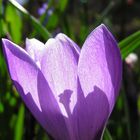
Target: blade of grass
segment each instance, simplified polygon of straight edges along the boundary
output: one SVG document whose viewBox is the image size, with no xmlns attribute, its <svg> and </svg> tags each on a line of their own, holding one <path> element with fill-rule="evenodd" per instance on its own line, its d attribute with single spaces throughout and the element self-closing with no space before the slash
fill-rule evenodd
<svg viewBox="0 0 140 140">
<path fill-rule="evenodd" d="M 20 43 L 21 41 L 22 32 L 21 32 L 23 24 L 22 19 L 21 21 L 21 16 L 19 16 L 19 14 L 17 10 L 12 6 L 11 5 L 7 5 L 5 12 L 5 21 L 6 19 L 7 25 L 6 23 L 8 29 L 10 33 L 10 35 L 12 39 L 15 43 Z M 15 20 L 16 22 L 16 27 L 15 24 Z"/>
<path fill-rule="evenodd" d="M 113 140 L 110 133 L 107 128 L 106 128 L 104 132 L 103 140 Z"/>
<path fill-rule="evenodd" d="M 25 105 L 21 104 L 19 110 L 17 118 L 17 122 L 15 128 L 15 136 L 14 140 L 22 140 L 22 138 L 24 131 L 23 132 L 24 124 L 24 109 L 25 111 L 24 106 Z"/>
<path fill-rule="evenodd" d="M 140 31 L 138 31 L 134 33 L 123 40 L 119 43 L 119 45 L 121 49 L 128 45 L 130 44 L 128 43 L 130 43 L 136 39 L 136 38 L 140 36 Z"/>
<path fill-rule="evenodd" d="M 123 49 L 121 51 L 123 60 L 129 53 L 130 53 L 136 49 L 136 48 L 140 47 L 140 37 L 138 38 L 130 43 L 130 44 Z"/>
<path fill-rule="evenodd" d="M 2 0 L 0 0 L 0 38 L 2 36 L 3 32 L 2 19 L 2 15 L 3 17 L 2 12 Z"/>
<path fill-rule="evenodd" d="M 14 0 L 9 0 L 9 1 L 11 4 L 12 5 L 18 10 L 26 17 L 29 19 L 30 19 L 31 22 L 33 26 L 36 30 L 39 34 L 40 33 L 41 36 L 46 40 L 51 37 L 53 36 L 48 32 L 48 31 L 36 18 L 29 14 L 29 12 L 17 2 Z"/>
<path fill-rule="evenodd" d="M 101 15 L 96 21 L 94 25 L 94 27 L 95 27 L 102 23 L 103 20 L 114 7 L 116 4 L 116 2 L 115 1 L 111 1 L 101 14 Z"/>
<path fill-rule="evenodd" d="M 138 31 L 133 34 L 122 40 L 119 44 L 120 50 L 121 50 L 122 58 L 125 59 L 127 55 L 133 51 L 137 48 L 140 47 L 140 31 Z"/>
<path fill-rule="evenodd" d="M 131 138 L 132 136 L 131 131 L 132 133 L 131 128 L 130 114 L 130 110 L 128 106 L 128 100 L 126 94 L 127 93 L 126 90 L 126 85 L 125 87 L 126 83 L 126 78 L 124 76 L 126 75 L 123 75 L 123 80 L 122 91 L 122 95 L 124 103 L 124 110 L 126 122 L 126 127 L 128 138 L 128 140 L 129 140 L 133 139 Z M 123 72 L 125 73 L 124 67 L 123 69 L 124 71 Z"/>
</svg>

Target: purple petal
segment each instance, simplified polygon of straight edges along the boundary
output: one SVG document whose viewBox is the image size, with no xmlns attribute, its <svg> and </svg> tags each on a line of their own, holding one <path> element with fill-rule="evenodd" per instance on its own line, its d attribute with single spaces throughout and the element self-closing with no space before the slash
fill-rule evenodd
<svg viewBox="0 0 140 140">
<path fill-rule="evenodd" d="M 45 45 L 46 46 L 46 50 L 44 51 L 44 55 L 42 58 L 41 69 L 44 74 L 55 97 L 60 107 L 63 114 L 63 115 L 68 117 L 69 113 L 72 113 L 72 111 L 77 100 L 77 87 L 76 83 L 77 75 L 77 65 L 79 56 L 79 52 L 75 49 L 77 46 L 74 42 L 70 42 L 67 37 L 62 34 L 60 34 L 54 39 L 49 39 Z M 72 92 L 66 92 L 70 90 Z M 66 102 L 64 101 L 67 100 Z"/>
<path fill-rule="evenodd" d="M 39 69 L 37 66 L 27 53 L 21 48 L 7 39 L 3 39 L 3 46 L 5 57 L 7 61 L 8 69 L 12 80 L 17 90 L 22 97 L 22 98 L 27 106 L 34 115 L 39 122 L 44 126 L 45 121 L 43 117 L 41 108 L 38 95 L 37 86 L 37 77 Z"/>
<path fill-rule="evenodd" d="M 60 33 L 55 37 L 58 39 L 61 41 L 61 40 L 68 43 L 70 47 L 72 47 L 74 53 L 76 53 L 80 55 L 80 49 L 78 45 L 72 40 L 67 36 L 65 34 L 61 33 Z"/>
<path fill-rule="evenodd" d="M 100 140 L 106 121 L 107 117 L 108 119 L 109 109 L 109 105 L 108 100 L 106 96 L 103 91 L 101 91 L 96 85 L 91 93 L 89 93 L 85 98 L 79 82 L 78 83 L 78 101 L 75 107 L 73 115 L 73 127 L 74 131 L 76 134 L 76 140 Z"/>
<path fill-rule="evenodd" d="M 75 132 L 77 132 L 77 139 L 80 140 L 86 140 L 84 139 L 93 140 L 93 139 L 97 140 L 101 139 L 102 135 L 105 125 L 114 105 L 119 90 L 121 78 L 121 74 L 122 68 L 120 53 L 116 42 L 111 34 L 104 25 L 102 25 L 97 28 L 89 35 L 84 44 L 80 55 L 78 66 L 79 85 L 78 88 L 78 101 L 76 106 L 74 110 L 74 124 Z"/>
<path fill-rule="evenodd" d="M 70 130 L 66 128 L 68 127 L 69 128 L 69 126 L 67 126 L 66 119 L 61 112 L 61 109 L 60 111 L 59 106 L 54 96 L 51 91 L 51 90 L 48 85 L 48 84 L 45 79 L 41 72 L 40 74 L 39 72 L 38 77 L 38 92 L 41 106 L 42 110 L 45 120 L 45 126 L 46 130 L 54 139 L 59 140 L 73 140 L 71 139 L 70 138 L 69 131 Z"/>
<path fill-rule="evenodd" d="M 45 44 L 44 44 L 38 40 L 34 38 L 32 39 L 26 39 L 26 50 L 30 56 L 30 58 L 31 56 L 33 60 L 40 66 L 40 62 L 42 57 L 43 52 L 45 48 Z"/>
<path fill-rule="evenodd" d="M 38 10 L 38 14 L 41 15 L 45 13 L 48 7 L 48 3 L 46 2 L 47 3 L 43 3 L 42 8 L 41 6 Z"/>
<path fill-rule="evenodd" d="M 87 38 L 82 48 L 79 60 L 78 69 L 78 73 L 82 89 L 85 97 L 90 93 L 93 92 L 94 87 L 96 87 L 103 91 L 107 97 L 109 102 L 110 108 L 110 113 L 112 109 L 116 100 L 119 90 L 121 81 L 122 71 L 122 63 L 119 49 L 115 40 L 111 33 L 108 30 L 105 26 L 106 25 L 101 25 L 95 29 Z M 97 104 L 100 105 L 101 101 Z"/>
</svg>

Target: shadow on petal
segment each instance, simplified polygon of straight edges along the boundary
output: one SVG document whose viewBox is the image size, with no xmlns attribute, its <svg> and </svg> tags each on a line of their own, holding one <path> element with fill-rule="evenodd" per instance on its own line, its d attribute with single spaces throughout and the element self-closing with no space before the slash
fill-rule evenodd
<svg viewBox="0 0 140 140">
<path fill-rule="evenodd" d="M 104 31 L 103 37 L 105 46 L 111 46 L 109 47 L 105 47 L 105 54 L 107 65 L 111 80 L 112 84 L 112 89 L 110 94 L 112 94 L 111 98 L 109 100 L 111 101 L 109 101 L 111 106 L 110 107 L 110 112 L 111 112 L 114 105 L 116 101 L 117 96 L 118 96 L 121 84 L 122 72 L 122 62 L 120 53 L 117 43 L 112 34 L 108 31 L 107 27 L 103 26 L 103 33 Z"/>
<path fill-rule="evenodd" d="M 102 90 L 95 86 L 93 92 L 89 93 L 85 98 L 79 82 L 78 93 L 78 101 L 75 107 L 73 114 L 73 128 L 76 134 L 76 136 L 75 134 L 76 140 L 86 140 L 84 139 L 91 140 L 100 140 L 102 135 L 103 130 L 105 126 L 109 116 L 109 104 L 108 99 L 106 95 Z"/>
<path fill-rule="evenodd" d="M 73 92 L 74 91 L 68 90 L 66 90 L 58 96 L 60 97 L 59 101 L 61 103 L 62 103 L 69 117 L 70 117 L 71 113 L 70 108 L 70 104 L 71 100 L 70 99 Z"/>
<path fill-rule="evenodd" d="M 31 93 L 27 93 L 25 94 L 22 87 L 17 81 L 13 81 L 14 84 L 17 90 L 20 94 L 20 95 L 22 98 L 27 107 L 32 113 L 34 116 L 45 129 L 44 122 L 45 124 L 45 120 L 44 120 L 42 112 L 41 112 L 35 103 L 31 95 Z"/>
<path fill-rule="evenodd" d="M 35 117 L 37 119 L 50 135 L 54 137 L 54 139 L 59 140 L 83 140 L 87 139 L 91 140 L 93 139 L 100 140 L 105 124 L 108 118 L 109 112 L 109 104 L 106 96 L 98 87 L 94 87 L 94 91 L 90 93 L 85 97 L 80 87 L 78 90 L 78 101 L 74 109 L 73 113 L 69 114 L 69 116 L 68 117 L 64 117 L 61 113 L 60 109 L 56 100 L 51 92 L 51 91 L 47 85 L 46 81 L 43 76 L 42 74 L 38 74 L 38 91 L 42 112 L 38 109 L 33 99 L 32 98 L 30 93 L 29 93 L 25 95 L 21 86 L 15 81 L 13 81 L 22 98 L 28 107 Z M 64 104 L 66 111 L 69 107 L 70 101 L 70 99 L 72 92 L 72 91 L 67 89 L 61 94 L 60 95 L 60 102 Z"/>
<path fill-rule="evenodd" d="M 38 74 L 38 83 L 37 81 L 38 91 L 39 99 L 42 111 L 43 117 L 44 115 L 45 123 L 45 127 L 47 132 L 56 140 L 71 140 L 69 134 L 66 124 L 65 119 L 66 119 L 62 114 L 56 99 L 55 98 L 46 80 L 40 71 Z"/>
</svg>

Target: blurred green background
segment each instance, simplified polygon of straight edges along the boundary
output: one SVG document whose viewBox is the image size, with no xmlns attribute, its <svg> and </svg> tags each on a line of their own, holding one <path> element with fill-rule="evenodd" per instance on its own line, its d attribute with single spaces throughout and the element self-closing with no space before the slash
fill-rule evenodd
<svg viewBox="0 0 140 140">
<path fill-rule="evenodd" d="M 81 46 L 89 33 L 97 26 L 102 23 L 106 24 L 118 41 L 123 60 L 123 75 L 122 86 L 119 97 L 108 123 L 105 131 L 103 140 L 140 140 L 140 61 L 139 59 L 140 53 L 140 1 L 138 0 L 67 0 L 0 0 L 0 38 L 8 38 L 9 39 L 23 47 L 26 37 L 31 38 L 35 37 L 45 43 L 50 36 L 54 37 L 57 33 L 62 32 L 66 34 Z M 36 121 L 24 105 L 10 80 L 2 53 L 2 43 L 0 39 L 0 140 L 49 140 L 48 136 Z"/>
</svg>

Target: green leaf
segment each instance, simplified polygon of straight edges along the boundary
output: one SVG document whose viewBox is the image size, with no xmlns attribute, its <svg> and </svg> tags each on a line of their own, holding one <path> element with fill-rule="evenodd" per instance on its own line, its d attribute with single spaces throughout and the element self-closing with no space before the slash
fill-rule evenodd
<svg viewBox="0 0 140 140">
<path fill-rule="evenodd" d="M 15 128 L 15 133 L 14 137 L 15 135 L 14 140 L 20 140 L 24 139 L 22 138 L 24 131 L 23 132 L 24 128 L 24 117 L 25 109 L 23 104 L 21 104 L 19 108 L 18 117 L 17 115 L 17 120 Z"/>
<path fill-rule="evenodd" d="M 121 49 L 125 47 L 126 45 L 130 45 L 128 44 L 133 41 L 138 37 L 140 37 L 140 31 L 138 31 L 136 32 L 124 39 L 119 43 L 119 45 Z"/>
<path fill-rule="evenodd" d="M 53 37 L 51 35 L 45 27 L 34 17 L 30 15 L 28 11 L 17 2 L 14 0 L 9 0 L 10 3 L 18 10 L 26 17 L 28 18 L 26 19 L 29 19 L 32 25 L 37 32 L 40 33 L 41 36 L 46 40 L 51 37 Z"/>
<path fill-rule="evenodd" d="M 49 17 L 49 19 L 47 24 L 47 28 L 52 29 L 56 28 L 56 27 L 58 23 L 58 15 L 54 13 Z"/>
<path fill-rule="evenodd" d="M 2 0 L 0 0 L 0 38 L 3 34 L 3 30 L 2 17 Z"/>
<path fill-rule="evenodd" d="M 62 13 L 64 11 L 67 5 L 68 1 L 69 0 L 59 0 L 58 2 L 58 6 L 57 6 L 60 10 Z"/>
<path fill-rule="evenodd" d="M 4 106 L 0 100 L 0 114 L 4 112 Z"/>
<path fill-rule="evenodd" d="M 0 46 L 0 78 L 4 77 L 6 74 L 6 66 L 5 62 L 3 58 L 3 56 L 1 52 L 1 47 L 3 46 Z"/>
<path fill-rule="evenodd" d="M 122 51 L 122 58 L 125 58 L 126 56 L 137 48 L 140 47 L 140 37 L 138 38 L 133 41 L 123 49 L 122 49 L 121 53 Z"/>
<path fill-rule="evenodd" d="M 12 38 L 12 39 L 15 43 L 19 43 L 21 41 L 21 37 L 22 33 L 21 35 L 22 31 L 21 33 L 22 26 L 22 22 L 20 16 L 18 12 L 13 6 L 9 5 L 7 5 L 6 10 L 6 14 L 5 12 L 6 17 L 7 25 L 10 32 L 10 34 Z"/>
<path fill-rule="evenodd" d="M 103 140 L 113 140 L 110 133 L 106 127 L 103 137 Z"/>
<path fill-rule="evenodd" d="M 123 40 L 119 43 L 120 51 L 121 49 L 122 58 L 125 59 L 127 55 L 133 51 L 137 48 L 140 47 L 140 31 L 138 31 L 134 33 Z"/>
</svg>

